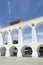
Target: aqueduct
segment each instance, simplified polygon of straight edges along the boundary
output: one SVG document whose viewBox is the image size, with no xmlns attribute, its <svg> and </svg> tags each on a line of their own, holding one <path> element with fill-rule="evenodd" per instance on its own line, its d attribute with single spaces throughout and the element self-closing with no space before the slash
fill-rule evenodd
<svg viewBox="0 0 43 65">
<path fill-rule="evenodd" d="M 35 58 L 38 58 L 38 57 L 43 57 L 43 41 L 40 42 L 40 39 L 37 39 L 37 38 L 40 38 L 38 37 L 37 29 L 39 29 L 40 27 L 39 26 L 43 24 L 43 16 L 42 17 L 37 18 L 22 23 L 20 23 L 10 26 L 4 28 L 0 28 L 0 56 L 6 56 L 6 57 L 9 57 L 9 56 L 17 56 L 17 57 L 35 57 Z M 41 30 L 41 32 L 43 33 L 43 31 Z M 42 30 L 43 28 L 41 28 Z M 27 30 L 27 29 L 29 29 Z M 27 35 L 27 34 L 29 34 Z M 15 35 L 17 35 L 15 36 Z M 5 41 L 5 40 L 7 40 Z M 38 27 L 39 27 L 39 28 Z M 39 32 L 39 31 L 38 31 Z M 39 33 L 40 34 L 40 33 Z M 13 35 L 14 34 L 14 35 Z M 6 35 L 6 36 L 5 35 Z M 27 36 L 27 37 L 26 36 Z M 38 40 L 39 40 L 39 41 Z M 41 53 L 42 53 L 42 54 Z"/>
</svg>

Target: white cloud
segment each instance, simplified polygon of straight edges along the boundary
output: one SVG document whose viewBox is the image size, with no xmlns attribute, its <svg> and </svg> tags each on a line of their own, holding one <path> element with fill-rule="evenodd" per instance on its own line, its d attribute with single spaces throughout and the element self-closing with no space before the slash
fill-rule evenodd
<svg viewBox="0 0 43 65">
<path fill-rule="evenodd" d="M 43 35 L 43 32 L 38 32 L 40 33 L 36 33 L 39 35 Z"/>
<path fill-rule="evenodd" d="M 39 33 L 36 34 L 42 36 L 43 36 L 43 32 L 39 32 Z M 32 36 L 32 34 L 24 34 L 24 36 Z"/>
<path fill-rule="evenodd" d="M 43 38 L 39 38 L 38 41 L 41 42 L 43 41 Z"/>
<path fill-rule="evenodd" d="M 1 29 L 3 27 L 1 26 L 0 26 Z"/>
<path fill-rule="evenodd" d="M 24 43 L 27 43 L 32 42 L 32 39 L 26 39 L 25 38 Z"/>
<path fill-rule="evenodd" d="M 24 42 L 27 42 L 27 43 L 32 41 L 32 38 L 27 38 L 27 37 L 31 37 L 32 36 L 32 34 L 24 34 Z M 17 34 L 13 36 L 13 39 L 17 39 L 18 38 L 18 35 Z M 8 38 L 8 34 L 6 34 L 6 36 L 5 36 L 5 41 L 7 41 Z M 43 37 L 38 38 L 38 41 L 43 41 Z M 39 36 L 43 36 L 43 32 L 40 33 L 38 33 Z M 25 37 L 26 37 L 26 38 Z"/>
<path fill-rule="evenodd" d="M 11 3 L 11 7 L 14 12 L 16 11 L 17 13 L 20 12 L 18 13 L 22 12 L 22 14 L 26 14 L 29 8 L 30 8 L 30 5 L 31 1 L 29 0 L 12 0 Z"/>
<path fill-rule="evenodd" d="M 11 7 L 10 0 L 8 0 L 8 8 L 9 18 L 10 20 L 11 14 Z"/>
</svg>

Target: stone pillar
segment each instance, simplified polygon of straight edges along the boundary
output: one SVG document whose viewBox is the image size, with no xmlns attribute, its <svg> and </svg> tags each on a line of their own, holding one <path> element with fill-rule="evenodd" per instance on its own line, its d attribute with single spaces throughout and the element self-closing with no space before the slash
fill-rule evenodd
<svg viewBox="0 0 43 65">
<path fill-rule="evenodd" d="M 6 52 L 6 57 L 9 57 L 10 55 L 9 49 L 7 47 Z"/>
<path fill-rule="evenodd" d="M 19 39 L 19 43 L 22 44 L 23 44 L 23 37 L 22 32 L 23 31 L 19 30 L 19 36 L 18 34 Z"/>
<path fill-rule="evenodd" d="M 32 27 L 32 40 L 33 42 L 37 42 L 37 37 L 35 27 Z"/>
<path fill-rule="evenodd" d="M 12 44 L 12 36 L 10 31 L 7 33 L 9 34 L 8 37 L 8 45 Z"/>
<path fill-rule="evenodd" d="M 38 54 L 36 49 L 34 47 L 32 55 L 33 58 L 38 58 Z"/>
<path fill-rule="evenodd" d="M 20 49 L 18 49 L 17 57 L 22 57 L 22 54 Z"/>
<path fill-rule="evenodd" d="M 2 32 L 0 32 L 0 45 L 3 45 L 3 39 Z"/>
</svg>

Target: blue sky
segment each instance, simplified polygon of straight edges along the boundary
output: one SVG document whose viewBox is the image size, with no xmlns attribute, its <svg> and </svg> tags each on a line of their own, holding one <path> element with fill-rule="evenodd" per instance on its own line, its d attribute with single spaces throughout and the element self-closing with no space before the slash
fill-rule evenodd
<svg viewBox="0 0 43 65">
<path fill-rule="evenodd" d="M 5 27 L 9 25 L 9 22 L 19 19 L 22 19 L 24 21 L 34 18 L 41 16 L 43 16 L 43 0 L 0 0 L 0 26 Z"/>
<path fill-rule="evenodd" d="M 43 16 L 43 0 L 0 0 L 0 26 L 3 27 L 9 26 L 9 24 L 10 22 L 18 19 L 22 19 L 23 21 L 30 20 L 30 19 L 38 17 Z M 38 32 L 39 32 L 41 31 L 42 35 L 40 37 L 38 33 L 38 38 L 40 38 L 42 37 L 43 33 L 42 34 L 43 30 L 42 27 L 43 29 L 43 24 L 42 26 L 38 28 Z M 41 39 L 42 40 L 43 40 L 43 38 Z M 28 32 L 27 30 L 26 34 L 27 32 Z M 28 35 L 24 35 L 26 36 Z M 25 37 L 27 38 L 29 37 Z M 30 30 L 29 29 L 29 31 L 30 31 Z M 31 37 L 31 36 L 30 35 L 30 37 Z M 39 40 L 40 40 L 40 39 L 39 39 Z"/>
</svg>

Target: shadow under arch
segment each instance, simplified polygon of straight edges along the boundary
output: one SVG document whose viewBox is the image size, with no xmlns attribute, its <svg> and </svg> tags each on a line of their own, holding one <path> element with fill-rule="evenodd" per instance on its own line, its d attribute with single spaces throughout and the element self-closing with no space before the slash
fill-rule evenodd
<svg viewBox="0 0 43 65">
<path fill-rule="evenodd" d="M 7 55 L 6 54 L 6 48 L 5 47 L 1 47 L 0 51 L 0 55 L 3 56 Z"/>
<path fill-rule="evenodd" d="M 31 47 L 27 45 L 25 45 L 21 48 L 22 56 L 25 57 L 32 57 L 32 53 L 33 51 Z"/>
<path fill-rule="evenodd" d="M 13 47 L 10 47 L 9 52 L 10 52 L 10 56 L 15 56 L 16 58 L 18 50 L 15 46 L 11 46 Z"/>
<path fill-rule="evenodd" d="M 43 57 L 43 44 L 39 45 L 37 49 L 38 57 Z"/>
</svg>

